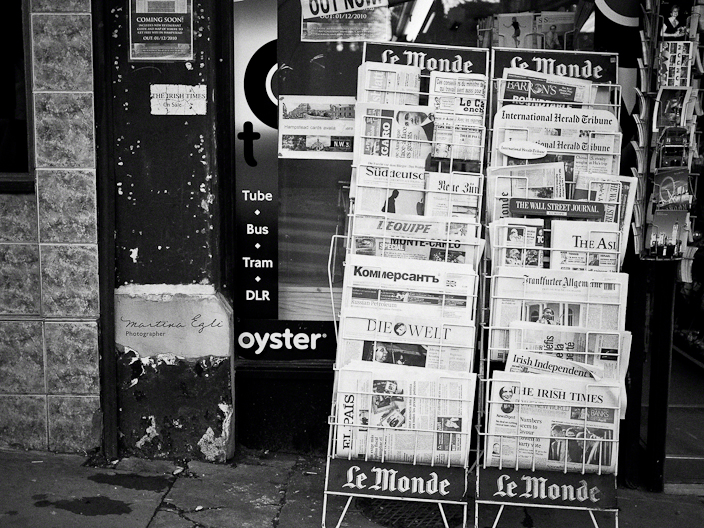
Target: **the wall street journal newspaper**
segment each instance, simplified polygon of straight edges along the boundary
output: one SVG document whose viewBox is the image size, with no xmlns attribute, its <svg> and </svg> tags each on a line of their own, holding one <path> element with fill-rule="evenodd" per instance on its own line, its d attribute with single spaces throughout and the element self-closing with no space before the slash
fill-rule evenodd
<svg viewBox="0 0 704 528">
<path fill-rule="evenodd" d="M 564 162 L 516 165 L 501 167 L 490 167 L 487 172 L 487 218 L 489 222 L 502 218 L 510 216 L 509 203 L 510 198 L 548 198 L 563 199 L 567 198 L 565 181 L 566 181 Z"/>
<path fill-rule="evenodd" d="M 485 464 L 489 466 L 529 468 L 590 473 L 613 473 L 616 466 L 619 419 L 619 390 L 618 385 L 575 377 L 569 378 L 510 372 L 496 371 L 490 381 L 489 405 L 485 457 Z"/>
<path fill-rule="evenodd" d="M 475 374 L 437 370 L 415 369 L 393 365 L 375 365 L 372 370 L 369 363 L 353 362 L 338 371 L 334 436 L 334 456 L 382 461 L 467 466 L 468 460 L 476 379 Z"/>
</svg>

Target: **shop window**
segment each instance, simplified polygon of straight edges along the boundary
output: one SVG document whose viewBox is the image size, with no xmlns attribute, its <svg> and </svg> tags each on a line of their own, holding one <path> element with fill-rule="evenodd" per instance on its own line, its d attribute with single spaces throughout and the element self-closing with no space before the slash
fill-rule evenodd
<svg viewBox="0 0 704 528">
<path fill-rule="evenodd" d="M 29 49 L 27 9 L 27 2 L 9 2 L 5 9 L 4 16 L 0 18 L 0 47 L 5 53 L 4 67 L 0 80 L 0 192 L 29 191 L 33 190 L 33 177 L 30 170 L 31 136 L 31 115 L 28 94 L 29 83 L 28 66 Z"/>
</svg>

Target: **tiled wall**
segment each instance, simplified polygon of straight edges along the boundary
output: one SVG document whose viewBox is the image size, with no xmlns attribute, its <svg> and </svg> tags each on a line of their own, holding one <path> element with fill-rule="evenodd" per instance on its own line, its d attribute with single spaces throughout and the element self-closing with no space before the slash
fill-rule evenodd
<svg viewBox="0 0 704 528">
<path fill-rule="evenodd" d="M 36 195 L 0 195 L 0 446 L 67 452 L 85 452 L 99 446 L 101 428 L 99 398 L 98 339 L 97 319 L 99 314 L 95 151 L 92 53 L 91 0 L 30 0 L 33 80 L 32 85 L 35 119 Z"/>
</svg>

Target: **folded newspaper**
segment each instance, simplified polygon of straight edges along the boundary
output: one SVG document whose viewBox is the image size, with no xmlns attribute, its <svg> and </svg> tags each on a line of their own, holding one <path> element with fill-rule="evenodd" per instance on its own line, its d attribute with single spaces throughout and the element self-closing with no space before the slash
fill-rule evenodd
<svg viewBox="0 0 704 528">
<path fill-rule="evenodd" d="M 617 272 L 620 268 L 621 247 L 626 243 L 622 239 L 618 224 L 614 222 L 597 222 L 573 220 L 551 220 L 550 269 L 566 269 L 608 272 Z"/>
<path fill-rule="evenodd" d="M 471 264 L 474 270 L 478 269 L 485 241 L 481 239 L 475 239 L 477 243 L 467 244 L 448 243 L 432 241 L 414 240 L 394 237 L 390 238 L 366 236 L 353 236 L 351 242 L 353 254 L 405 259 L 444 262 L 459 264 Z"/>
<path fill-rule="evenodd" d="M 386 313 L 380 310 L 358 307 L 350 307 L 343 310 L 340 325 L 340 338 L 335 361 L 340 367 L 354 360 L 359 360 L 407 365 L 428 368 L 442 368 L 450 370 L 471 370 L 475 349 L 475 321 L 471 319 L 462 320 L 458 319 L 450 320 L 436 318 L 410 317 L 404 314 Z"/>
<path fill-rule="evenodd" d="M 478 276 L 471 266 L 458 266 L 443 262 L 427 262 L 422 268 L 412 261 L 360 255 L 349 255 L 346 261 L 343 293 L 341 306 L 343 310 L 347 308 L 365 308 L 386 314 L 403 315 L 410 317 L 444 318 L 455 321 L 463 321 L 474 320 L 478 280 Z"/>
<path fill-rule="evenodd" d="M 490 167 L 487 172 L 487 196 L 486 200 L 487 214 L 487 220 L 491 222 L 497 219 L 510 216 L 509 204 L 511 198 L 539 198 L 562 199 L 567 198 L 565 180 L 565 162 L 553 162 L 527 165 L 516 165 L 501 167 Z"/>
<path fill-rule="evenodd" d="M 335 457 L 360 458 L 367 460 L 457 466 L 468 466 L 476 382 L 476 374 L 435 370 L 415 369 L 394 365 L 372 365 L 362 362 L 353 362 L 338 370 L 333 444 Z"/>
<path fill-rule="evenodd" d="M 509 345 L 509 328 L 511 323 L 517 321 L 537 322 L 541 324 L 585 327 L 595 330 L 624 331 L 628 282 L 628 274 L 532 268 L 520 268 L 501 266 L 494 273 L 490 296 L 490 316 L 489 355 L 492 360 L 505 360 Z"/>
<path fill-rule="evenodd" d="M 491 252 L 492 266 L 535 267 L 542 269 L 546 252 L 543 250 L 548 248 L 545 235 L 545 221 L 541 219 L 521 218 L 502 218 L 489 223 L 489 242 L 491 246 Z"/>
<path fill-rule="evenodd" d="M 629 363 L 632 337 L 630 332 L 624 331 L 607 332 L 575 327 L 547 325 L 527 322 L 514 322 L 510 324 L 509 337 L 510 342 L 506 370 L 544 374 L 549 373 L 553 362 L 565 361 L 568 369 L 577 365 L 595 379 L 619 384 L 621 391 L 621 419 L 625 417 L 627 402 L 625 383 Z M 534 354 L 542 356 L 536 361 Z M 563 374 L 568 371 L 560 370 Z"/>
<path fill-rule="evenodd" d="M 492 165 L 499 166 L 564 161 L 566 165 L 566 181 L 571 183 L 580 172 L 598 172 L 612 174 L 617 174 L 620 168 L 621 136 L 618 120 L 614 114 L 606 110 L 527 106 L 512 104 L 501 107 L 494 118 L 494 136 L 491 155 Z"/>
<path fill-rule="evenodd" d="M 358 69 L 357 102 L 363 102 L 396 105 L 418 105 L 420 99 L 421 71 L 419 67 L 407 65 L 372 62 L 363 62 Z"/>
<path fill-rule="evenodd" d="M 580 107 L 592 104 L 596 99 L 597 88 L 591 81 L 569 77 L 546 74 L 522 68 L 511 67 L 503 70 L 503 79 L 498 79 L 499 102 L 502 106 L 508 104 L 568 106 L 569 107 Z"/>
<path fill-rule="evenodd" d="M 382 212 L 376 213 L 360 213 L 355 214 L 352 224 L 351 233 L 355 236 L 364 236 L 379 237 L 387 239 L 400 237 L 411 240 L 437 241 L 438 242 L 464 244 L 475 244 L 480 225 L 471 218 L 454 217 L 450 219 L 445 219 L 437 217 L 425 217 L 417 215 L 403 215 Z"/>
<path fill-rule="evenodd" d="M 595 379 L 625 380 L 629 362 L 632 337 L 630 332 L 622 330 L 618 331 L 595 330 L 583 327 L 556 325 L 549 325 L 531 322 L 516 321 L 509 324 L 509 349 L 516 352 L 525 351 L 539 353 L 580 363 L 594 368 Z"/>
<path fill-rule="evenodd" d="M 390 105 L 366 103 L 357 103 L 355 113 L 355 154 L 353 162 L 354 166 L 379 163 L 392 166 L 409 166 L 424 167 L 429 160 L 432 149 L 435 115 L 428 106 L 406 105 Z"/>
<path fill-rule="evenodd" d="M 485 451 L 485 464 L 489 466 L 591 473 L 613 473 L 616 467 L 619 430 L 619 385 L 574 377 L 569 378 L 513 372 L 496 371 L 490 381 L 489 407 Z"/>
</svg>

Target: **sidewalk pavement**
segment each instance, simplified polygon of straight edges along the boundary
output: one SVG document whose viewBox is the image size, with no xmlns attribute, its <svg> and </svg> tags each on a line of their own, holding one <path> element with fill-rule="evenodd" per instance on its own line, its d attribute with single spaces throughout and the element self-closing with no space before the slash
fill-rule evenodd
<svg viewBox="0 0 704 528">
<path fill-rule="evenodd" d="M 321 528 L 325 465 L 324 458 L 290 455 L 244 456 L 234 464 L 219 465 L 190 461 L 182 467 L 173 462 L 126 458 L 104 467 L 92 467 L 83 456 L 6 450 L 0 450 L 0 527 L 7 528 Z M 623 528 L 704 528 L 704 497 L 669 495 L 620 488 L 619 492 L 619 525 Z M 594 526 L 587 512 L 534 508 L 508 507 L 497 526 L 509 528 L 586 528 Z M 353 501 L 341 525 L 347 528 L 380 528 L 370 517 L 380 520 L 378 514 L 366 514 L 360 509 L 363 504 Z M 346 497 L 330 497 L 326 527 L 336 528 Z M 493 526 L 496 508 L 485 507 L 480 511 L 479 527 L 486 528 Z M 600 528 L 614 526 L 613 517 L 596 514 Z M 468 526 L 474 526 L 474 509 L 470 506 Z M 428 528 L 428 524 L 414 524 L 412 528 Z M 461 525 L 454 519 L 450 524 L 454 528 Z"/>
</svg>

